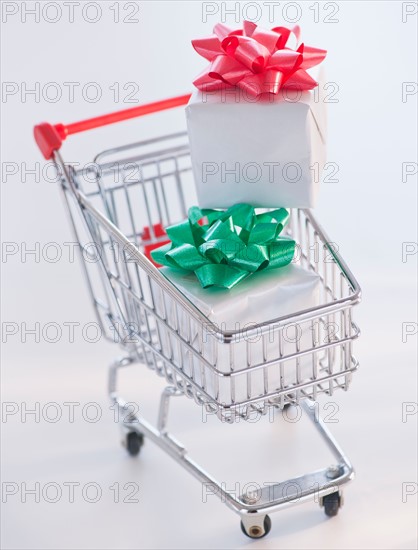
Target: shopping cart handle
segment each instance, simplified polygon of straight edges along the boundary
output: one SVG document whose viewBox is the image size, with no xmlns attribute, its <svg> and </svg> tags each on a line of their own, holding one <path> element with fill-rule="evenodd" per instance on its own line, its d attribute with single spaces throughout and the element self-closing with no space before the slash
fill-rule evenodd
<svg viewBox="0 0 418 550">
<path fill-rule="evenodd" d="M 48 160 L 52 158 L 54 151 L 59 150 L 63 142 L 67 136 L 77 133 L 145 115 L 187 104 L 191 94 L 179 96 L 127 109 L 81 121 L 67 125 L 61 124 L 52 125 L 48 123 L 40 123 L 34 127 L 34 138 L 45 159 Z"/>
</svg>

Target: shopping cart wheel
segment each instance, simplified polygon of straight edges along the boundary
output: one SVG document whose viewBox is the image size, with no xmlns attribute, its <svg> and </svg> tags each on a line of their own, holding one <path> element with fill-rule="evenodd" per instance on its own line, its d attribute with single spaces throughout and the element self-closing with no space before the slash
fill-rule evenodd
<svg viewBox="0 0 418 550">
<path fill-rule="evenodd" d="M 324 496 L 322 501 L 323 503 L 325 514 L 330 517 L 333 517 L 337 515 L 340 507 L 341 507 L 341 496 L 337 491 L 328 495 Z"/>
<path fill-rule="evenodd" d="M 256 539 L 264 537 L 270 532 L 272 524 L 270 517 L 267 514 L 264 519 L 264 533 L 260 526 L 257 525 L 251 526 L 247 529 L 241 520 L 241 529 L 244 534 L 251 538 Z"/>
<path fill-rule="evenodd" d="M 136 432 L 129 432 L 126 436 L 126 448 L 128 452 L 132 456 L 137 456 L 139 453 L 144 442 L 144 436 Z"/>
</svg>

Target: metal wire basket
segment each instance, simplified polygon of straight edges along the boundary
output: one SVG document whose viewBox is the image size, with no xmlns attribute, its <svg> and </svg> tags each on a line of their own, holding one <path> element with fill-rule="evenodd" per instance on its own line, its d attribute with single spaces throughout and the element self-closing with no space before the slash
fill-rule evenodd
<svg viewBox="0 0 418 550">
<path fill-rule="evenodd" d="M 188 207 L 196 203 L 187 136 L 181 133 L 110 149 L 96 156 L 92 164 L 79 170 L 64 163 L 59 150 L 66 135 L 186 103 L 189 96 L 175 98 L 66 126 L 42 124 L 35 127 L 35 137 L 45 157 L 53 159 L 61 176 L 62 188 L 79 248 L 92 301 L 103 332 L 109 340 L 119 342 L 127 356 L 110 367 L 109 396 L 123 411 L 127 407 L 116 391 L 117 372 L 120 367 L 139 361 L 166 379 L 169 385 L 162 395 L 157 429 L 138 416 L 125 418 L 122 426 L 130 454 L 138 454 L 144 435 L 149 437 L 203 482 L 212 484 L 220 497 L 241 516 L 244 533 L 255 538 L 265 535 L 270 528 L 266 512 L 292 503 L 289 495 L 282 496 L 284 483 L 274 485 L 268 494 L 262 491 L 255 499 L 247 495 L 233 496 L 188 457 L 185 451 L 166 430 L 169 396 L 184 394 L 225 422 L 249 418 L 254 414 L 265 415 L 271 406 L 280 408 L 306 400 L 316 400 L 321 393 L 331 395 L 338 389 L 347 390 L 358 364 L 352 352 L 353 342 L 360 334 L 353 320 L 352 307 L 360 301 L 360 287 L 338 252 L 336 244 L 330 241 L 309 210 L 293 210 L 285 232 L 297 242 L 297 262 L 303 268 L 316 274 L 320 282 L 320 295 L 318 305 L 235 330 L 222 330 L 207 317 L 170 282 L 148 258 L 150 250 L 166 240 L 164 227 L 185 219 Z M 293 479 L 300 490 L 300 502 L 317 494 L 328 515 L 335 515 L 342 501 L 339 487 L 353 477 L 352 466 L 324 425 L 318 420 L 316 425 L 337 459 L 338 465 Z"/>
<path fill-rule="evenodd" d="M 237 417 L 248 418 L 254 409 L 264 414 L 270 405 L 283 407 L 287 403 L 297 403 L 304 398 L 316 399 L 320 393 L 332 394 L 337 389 L 347 389 L 358 363 L 352 354 L 352 342 L 360 333 L 352 318 L 352 306 L 360 300 L 358 285 L 337 251 L 335 244 L 328 239 L 309 211 L 293 210 L 286 233 L 298 242 L 298 261 L 303 268 L 314 271 L 321 279 L 320 305 L 241 330 L 226 331 L 212 323 L 172 284 L 160 273 L 142 253 L 165 238 L 160 228 L 181 220 L 195 201 L 189 152 L 186 135 L 176 134 L 171 136 L 105 151 L 96 157 L 94 164 L 80 171 L 70 171 L 71 183 L 77 191 L 73 198 L 81 204 L 88 229 L 87 241 L 78 233 L 80 245 L 90 256 L 83 255 L 92 296 L 104 333 L 112 340 L 116 339 L 139 359 L 187 396 L 214 409 L 221 418 L 230 421 Z M 92 252 L 97 261 L 92 261 Z"/>
</svg>

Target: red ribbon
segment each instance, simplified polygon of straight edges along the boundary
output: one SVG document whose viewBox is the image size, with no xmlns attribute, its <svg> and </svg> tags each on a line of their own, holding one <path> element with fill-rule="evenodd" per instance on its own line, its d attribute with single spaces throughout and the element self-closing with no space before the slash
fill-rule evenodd
<svg viewBox="0 0 418 550">
<path fill-rule="evenodd" d="M 238 86 L 254 97 L 264 93 L 278 94 L 281 89 L 293 89 L 302 91 L 314 89 L 318 84 L 305 70 L 322 62 L 327 52 L 321 49 L 306 46 L 302 43 L 294 50 L 286 46 L 292 33 L 299 42 L 300 28 L 296 25 L 292 30 L 284 27 L 276 27 L 270 30 L 262 29 L 252 22 L 244 21 L 243 29 L 233 30 L 220 23 L 214 26 L 214 34 L 210 37 L 192 40 L 192 45 L 198 53 L 210 62 L 209 67 L 199 75 L 193 83 L 199 90 L 212 91 Z"/>
</svg>

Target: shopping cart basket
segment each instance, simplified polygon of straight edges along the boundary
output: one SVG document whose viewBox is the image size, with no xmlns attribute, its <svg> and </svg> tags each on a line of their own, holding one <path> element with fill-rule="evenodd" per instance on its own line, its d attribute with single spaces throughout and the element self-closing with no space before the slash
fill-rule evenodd
<svg viewBox="0 0 418 550">
<path fill-rule="evenodd" d="M 338 389 L 347 390 L 358 364 L 352 353 L 353 342 L 360 334 L 352 316 L 352 307 L 360 301 L 360 288 L 352 274 L 309 210 L 293 209 L 286 231 L 297 242 L 300 266 L 316 273 L 320 280 L 321 298 L 318 306 L 235 331 L 223 330 L 210 321 L 149 260 L 149 252 L 167 239 L 163 228 L 186 218 L 188 206 L 195 203 L 189 148 L 186 133 L 180 133 L 114 148 L 100 153 L 89 166 L 78 169 L 64 163 L 59 149 L 68 135 L 185 104 L 189 94 L 68 125 L 43 123 L 35 127 L 35 138 L 45 158 L 54 159 L 74 233 L 77 240 L 90 293 L 100 326 L 108 339 L 119 341 L 126 353 L 110 367 L 109 396 L 124 414 L 120 423 L 129 454 L 138 455 L 145 437 L 151 439 L 239 514 L 243 532 L 254 539 L 269 533 L 271 523 L 268 512 L 316 497 L 329 517 L 335 515 L 342 503 L 341 486 L 354 477 L 353 467 L 311 405 L 320 394 L 332 395 Z M 228 491 L 189 457 L 185 448 L 166 430 L 169 400 L 173 395 L 185 395 L 226 422 L 263 415 L 273 408 L 282 409 L 290 405 L 302 406 L 335 456 L 335 465 L 238 496 Z M 131 410 L 117 392 L 118 369 L 138 362 L 144 363 L 169 383 L 161 397 L 158 421 L 155 427 Z M 305 334 L 305 338 L 289 337 L 292 332 Z"/>
</svg>

